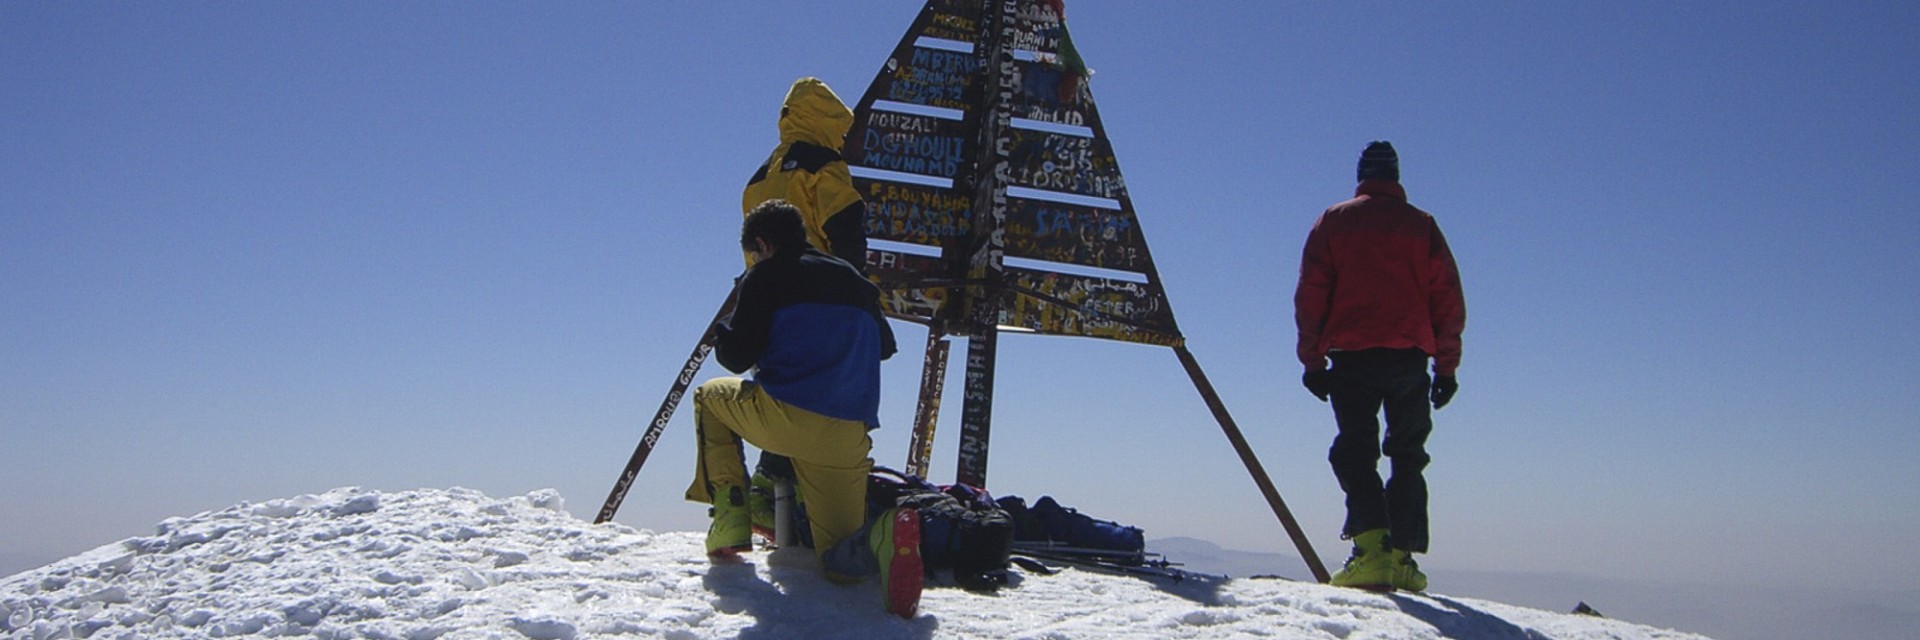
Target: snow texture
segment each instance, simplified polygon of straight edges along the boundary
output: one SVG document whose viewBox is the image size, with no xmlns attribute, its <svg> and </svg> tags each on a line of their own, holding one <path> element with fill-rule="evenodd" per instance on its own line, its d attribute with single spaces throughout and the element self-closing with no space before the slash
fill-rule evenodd
<svg viewBox="0 0 1920 640">
<path fill-rule="evenodd" d="M 919 617 L 907 621 L 884 613 L 876 583 L 840 587 L 821 579 L 811 554 L 801 550 L 752 553 L 745 564 L 715 566 L 706 562 L 700 533 L 658 533 L 616 525 L 594 525 L 568 515 L 553 490 L 500 500 L 466 489 L 379 492 L 345 488 L 160 522 L 154 535 L 129 539 L 0 580 L 0 637 L 12 639 L 293 637 L 409 640 L 651 638 L 682 640 L 705 638 L 1192 638 L 1622 640 L 1703 638 L 1624 622 L 1437 595 L 1385 595 L 1277 579 L 1167 581 L 1067 569 L 1053 575 L 1021 574 L 995 595 L 933 585 L 924 596 Z"/>
</svg>

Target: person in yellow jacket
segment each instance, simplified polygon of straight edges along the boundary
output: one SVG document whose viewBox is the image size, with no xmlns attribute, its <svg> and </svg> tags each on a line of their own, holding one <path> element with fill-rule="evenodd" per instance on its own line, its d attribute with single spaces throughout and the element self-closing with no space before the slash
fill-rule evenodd
<svg viewBox="0 0 1920 640">
<path fill-rule="evenodd" d="M 800 209 L 809 244 L 823 252 L 848 262 L 864 274 L 866 269 L 865 205 L 852 183 L 847 164 L 842 157 L 842 144 L 854 121 L 854 115 L 824 81 L 813 77 L 803 77 L 793 82 L 784 100 L 778 123 L 780 142 L 749 180 L 742 197 L 743 215 L 772 198 L 784 200 Z"/>
</svg>

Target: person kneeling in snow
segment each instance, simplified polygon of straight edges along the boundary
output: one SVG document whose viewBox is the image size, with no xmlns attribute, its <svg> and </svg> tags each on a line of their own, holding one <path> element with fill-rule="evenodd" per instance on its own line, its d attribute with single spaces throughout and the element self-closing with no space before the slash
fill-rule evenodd
<svg viewBox="0 0 1920 640">
<path fill-rule="evenodd" d="M 754 372 L 753 381 L 731 376 L 710 380 L 696 389 L 693 400 L 699 447 L 696 477 L 685 498 L 713 505 L 713 521 L 705 541 L 709 556 L 720 562 L 737 561 L 739 552 L 751 550 L 751 517 L 746 497 L 748 480 L 741 441 L 792 459 L 800 497 L 807 507 L 815 549 L 829 578 L 846 584 L 879 573 L 890 612 L 906 617 L 914 615 L 923 582 L 919 550 L 919 518 L 912 509 L 891 509 L 866 526 L 866 485 L 872 465 L 869 430 L 878 426 L 880 362 L 896 352 L 894 337 L 878 304 L 878 289 L 848 263 L 809 246 L 800 212 L 787 201 L 774 199 L 756 206 L 744 219 L 740 244 L 754 261 L 738 283 L 736 309 L 717 326 L 716 359 L 732 373 Z"/>
</svg>

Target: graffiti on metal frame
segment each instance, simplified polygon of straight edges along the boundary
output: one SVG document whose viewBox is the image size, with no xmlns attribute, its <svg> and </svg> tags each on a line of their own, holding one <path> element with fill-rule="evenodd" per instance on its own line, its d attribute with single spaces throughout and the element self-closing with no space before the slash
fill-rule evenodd
<svg viewBox="0 0 1920 640">
<path fill-rule="evenodd" d="M 910 31 L 907 37 L 922 36 L 951 40 L 972 42 L 977 37 L 980 28 L 978 18 L 982 7 L 979 0 L 933 0 L 928 2 L 924 10 L 927 14 L 917 31 Z"/>
<path fill-rule="evenodd" d="M 1030 261 L 1007 266 L 996 315 L 988 321 L 1048 333 L 1172 345 L 1179 337 L 1111 145 L 1106 140 L 1084 73 L 1066 69 L 1058 50 L 1068 36 L 1056 4 L 1045 0 L 931 0 L 863 95 L 844 149 L 867 207 L 867 237 L 921 246 L 923 250 L 876 248 L 869 256 L 870 271 L 882 285 L 888 314 L 927 323 L 954 311 L 943 306 L 973 297 L 989 279 L 980 265 L 998 255 Z M 989 61 L 995 47 L 979 44 L 990 37 L 1013 49 L 1013 57 Z M 982 126 L 1000 126 L 1001 142 L 983 150 Z M 1112 274 L 1082 273 L 1081 267 L 1114 270 Z M 879 101 L 928 107 L 880 106 Z M 976 278 L 971 284 L 954 280 L 964 274 Z M 988 110 L 996 102 L 1006 110 Z"/>
<path fill-rule="evenodd" d="M 1017 108 L 1022 111 L 1030 111 L 1036 109 L 1050 109 L 1069 108 L 1086 103 L 1086 83 L 1080 78 L 1069 75 L 1058 67 L 1043 63 L 1024 66 L 1020 75 L 1019 91 L 1016 97 Z M 1044 116 L 1036 119 L 1048 119 Z"/>
<path fill-rule="evenodd" d="M 862 149 L 867 167 L 925 175 L 953 177 L 961 167 L 966 141 L 961 137 L 901 132 L 886 133 L 870 128 L 864 132 Z"/>
<path fill-rule="evenodd" d="M 1039 131 L 1016 129 L 1012 137 L 1013 157 L 1017 161 L 1011 172 L 1012 179 L 1020 186 L 1112 199 L 1120 198 L 1125 188 L 1113 154 L 1091 139 Z"/>
<path fill-rule="evenodd" d="M 1065 28 L 1060 15 L 1050 6 L 1043 2 L 1025 3 L 1017 9 L 1015 37 L 1011 45 L 1018 49 L 1052 53 L 1057 50 L 1061 36 Z"/>
<path fill-rule="evenodd" d="M 979 75 L 982 65 L 978 57 L 972 54 L 917 47 L 903 60 L 897 56 L 886 63 L 893 76 L 884 99 L 907 103 L 957 109 L 967 109 L 970 88 L 975 77 Z"/>
<path fill-rule="evenodd" d="M 1007 250 L 1009 255 L 1040 260 L 1137 272 L 1143 272 L 1149 265 L 1135 218 L 1128 212 L 1106 210 L 1041 201 L 1023 200 L 1015 204 L 1007 220 Z"/>
<path fill-rule="evenodd" d="M 1002 323 L 1057 335 L 1074 335 L 1157 344 L 1172 344 L 1178 335 L 1164 297 L 1158 288 L 1138 283 L 1054 273 L 1011 270 L 1009 280 L 1016 291 L 1003 312 Z M 1021 290 L 1036 292 L 1046 298 L 1025 294 Z"/>
<path fill-rule="evenodd" d="M 934 316 L 948 297 L 948 290 L 940 286 L 926 286 L 930 277 L 941 272 L 943 266 L 937 258 L 907 254 L 891 251 L 870 249 L 868 255 L 868 268 L 881 282 L 883 308 L 888 314 L 905 319 L 922 319 Z"/>
<path fill-rule="evenodd" d="M 927 116 L 880 111 L 867 113 L 864 122 L 867 128 L 893 132 L 931 134 L 952 132 L 956 135 L 960 132 L 957 125 L 942 124 L 952 122 Z"/>
<path fill-rule="evenodd" d="M 911 185 L 876 182 L 867 185 L 862 194 L 867 206 L 866 231 L 868 237 L 937 246 L 949 240 L 965 237 L 971 233 L 972 224 L 969 218 L 970 199 L 951 190 Z"/>
</svg>

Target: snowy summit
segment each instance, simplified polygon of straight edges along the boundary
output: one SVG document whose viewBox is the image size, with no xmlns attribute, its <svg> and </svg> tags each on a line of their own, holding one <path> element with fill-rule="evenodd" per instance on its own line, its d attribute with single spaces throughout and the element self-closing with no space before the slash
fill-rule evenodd
<svg viewBox="0 0 1920 640">
<path fill-rule="evenodd" d="M 318 494 L 232 507 L 162 522 L 152 536 L 135 537 L 0 580 L 0 631 L 7 639 L 273 637 L 434 639 L 719 638 L 1340 638 L 1682 639 L 1700 636 L 1593 617 L 1554 613 L 1441 595 L 1379 594 L 1278 579 L 1189 580 L 1183 583 L 1107 575 L 1069 568 L 1051 576 L 1021 573 L 996 595 L 930 585 L 917 617 L 906 621 L 883 612 L 877 585 L 836 586 L 819 577 L 810 552 L 750 553 L 746 565 L 711 566 L 704 556 L 701 533 L 636 530 L 622 525 L 594 525 L 566 514 L 558 493 L 548 490 L 500 500 L 466 489 L 383 492 L 344 488 Z"/>
</svg>

